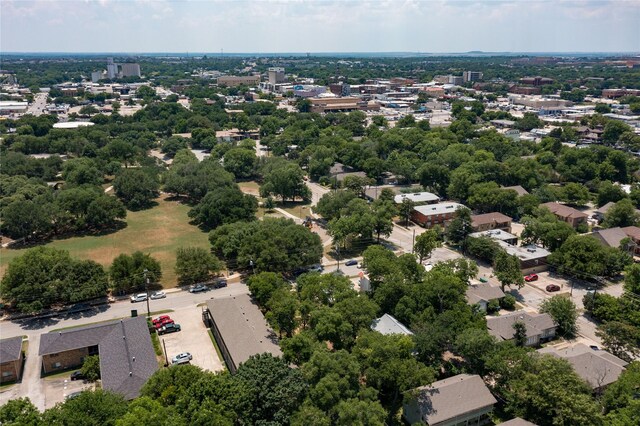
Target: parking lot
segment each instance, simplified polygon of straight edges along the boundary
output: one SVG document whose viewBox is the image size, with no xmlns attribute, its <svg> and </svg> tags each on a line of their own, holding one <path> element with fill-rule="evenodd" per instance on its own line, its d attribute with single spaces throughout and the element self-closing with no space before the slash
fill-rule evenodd
<svg viewBox="0 0 640 426">
<path fill-rule="evenodd" d="M 196 365 L 202 368 L 213 372 L 220 371 L 224 369 L 222 361 L 219 358 L 214 347 L 207 330 L 202 320 L 202 308 L 189 307 L 173 312 L 169 314 L 174 321 L 181 326 L 181 331 L 167 334 L 159 336 L 161 343 L 164 341 L 169 361 L 176 355 L 183 352 L 188 352 L 192 354 L 193 358 L 191 364 Z"/>
<path fill-rule="evenodd" d="M 70 376 L 73 371 L 71 371 L 53 376 L 43 378 L 45 397 L 45 404 L 46 408 L 50 408 L 54 406 L 59 402 L 63 402 L 68 395 L 77 392 L 85 390 L 92 390 L 96 385 L 92 383 L 87 383 L 81 380 L 70 381 Z"/>
</svg>

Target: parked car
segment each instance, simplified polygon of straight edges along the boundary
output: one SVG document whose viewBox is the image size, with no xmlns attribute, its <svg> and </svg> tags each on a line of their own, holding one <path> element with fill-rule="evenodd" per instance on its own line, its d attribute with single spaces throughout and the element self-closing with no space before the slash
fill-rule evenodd
<svg viewBox="0 0 640 426">
<path fill-rule="evenodd" d="M 65 396 L 65 400 L 70 400 L 76 398 L 81 395 L 81 393 L 84 391 L 78 391 L 69 394 Z"/>
<path fill-rule="evenodd" d="M 171 317 L 168 315 L 162 315 L 152 320 L 153 325 L 160 324 L 161 324 L 168 321 L 169 320 L 171 320 Z"/>
<path fill-rule="evenodd" d="M 325 269 L 324 268 L 321 264 L 315 264 L 317 265 L 313 265 L 310 267 L 308 269 L 309 272 L 321 272 Z"/>
<path fill-rule="evenodd" d="M 550 284 L 546 286 L 546 291 L 549 292 L 555 292 L 560 290 L 560 286 L 554 284 Z"/>
<path fill-rule="evenodd" d="M 150 299 L 154 300 L 159 299 L 166 298 L 166 293 L 163 291 L 157 291 L 153 293 L 152 293 L 150 297 Z"/>
<path fill-rule="evenodd" d="M 227 287 L 227 285 L 228 285 L 226 280 L 222 279 L 217 281 L 213 284 L 213 288 L 215 289 Z"/>
<path fill-rule="evenodd" d="M 157 330 L 158 334 L 161 335 L 174 332 L 177 332 L 181 330 L 181 328 L 179 324 L 171 323 L 167 323 L 169 324 L 164 325 Z"/>
<path fill-rule="evenodd" d="M 190 286 L 189 291 L 191 293 L 196 293 L 205 291 L 209 288 L 203 284 L 197 284 Z"/>
<path fill-rule="evenodd" d="M 174 320 L 170 318 L 166 318 L 168 319 L 164 319 L 153 324 L 156 329 L 158 329 L 168 324 L 174 324 Z"/>
<path fill-rule="evenodd" d="M 530 274 L 526 276 L 525 275 L 524 280 L 527 282 L 532 282 L 538 280 L 539 278 L 537 274 Z"/>
<path fill-rule="evenodd" d="M 345 266 L 354 266 L 358 264 L 358 261 L 356 260 L 350 260 L 346 262 L 345 261 Z"/>
<path fill-rule="evenodd" d="M 596 345 L 591 345 L 589 346 L 592 350 L 597 351 L 601 349 Z"/>
<path fill-rule="evenodd" d="M 184 364 L 188 363 L 192 360 L 192 356 L 189 352 L 185 352 L 179 354 L 172 358 L 172 364 Z"/>
<path fill-rule="evenodd" d="M 130 297 L 131 303 L 142 302 L 147 300 L 147 294 L 145 293 L 141 293 L 139 294 L 133 295 Z"/>
<path fill-rule="evenodd" d="M 85 375 L 79 370 L 76 371 L 75 371 L 71 374 L 70 378 L 72 381 L 75 380 L 83 380 L 85 379 Z"/>
</svg>

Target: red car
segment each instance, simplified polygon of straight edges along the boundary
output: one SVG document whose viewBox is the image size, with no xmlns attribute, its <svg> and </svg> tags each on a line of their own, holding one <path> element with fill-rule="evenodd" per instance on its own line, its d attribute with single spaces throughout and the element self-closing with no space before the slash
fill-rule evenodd
<svg viewBox="0 0 640 426">
<path fill-rule="evenodd" d="M 159 328 L 166 324 L 170 323 L 174 323 L 174 321 L 167 315 L 162 315 L 157 318 L 153 319 L 152 323 L 156 327 L 154 328 Z"/>
<path fill-rule="evenodd" d="M 524 280 L 527 282 L 532 282 L 538 280 L 538 278 L 539 278 L 537 274 L 530 274 L 526 276 L 525 275 Z"/>
<path fill-rule="evenodd" d="M 553 284 L 551 284 L 546 286 L 546 291 L 549 292 L 555 292 L 560 290 L 560 286 Z"/>
</svg>

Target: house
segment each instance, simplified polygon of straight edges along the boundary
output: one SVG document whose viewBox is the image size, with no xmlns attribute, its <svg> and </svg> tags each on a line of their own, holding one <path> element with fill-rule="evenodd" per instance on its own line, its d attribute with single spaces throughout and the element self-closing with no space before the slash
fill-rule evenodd
<svg viewBox="0 0 640 426">
<path fill-rule="evenodd" d="M 504 292 L 498 287 L 487 284 L 471 284 L 466 291 L 467 302 L 471 305 L 479 305 L 482 310 L 486 312 L 487 310 L 488 303 L 493 300 L 498 300 L 505 296 Z"/>
<path fill-rule="evenodd" d="M 394 317 L 388 314 L 384 314 L 383 316 L 374 320 L 371 325 L 371 329 L 385 335 L 399 334 L 408 335 L 414 335 L 411 331 Z"/>
<path fill-rule="evenodd" d="M 407 392 L 403 406 L 403 417 L 410 425 L 419 424 L 434 426 L 475 425 L 490 424 L 489 414 L 497 401 L 493 396 L 479 375 L 460 374 L 449 378 L 435 382 L 430 385 L 417 388 Z"/>
<path fill-rule="evenodd" d="M 555 202 L 550 202 L 539 205 L 542 207 L 545 207 L 551 211 L 559 220 L 569 223 L 572 227 L 576 228 L 582 224 L 586 224 L 588 216 L 586 214 L 568 206 Z"/>
<path fill-rule="evenodd" d="M 406 199 L 412 201 L 416 205 L 436 204 L 441 200 L 438 196 L 432 193 L 428 192 L 418 192 L 416 193 L 404 193 L 398 194 L 394 197 L 394 201 L 396 204 L 400 204 Z"/>
<path fill-rule="evenodd" d="M 16 337 L 3 339 L 0 340 L 0 383 L 12 382 L 20 380 L 22 371 L 23 360 L 22 343 L 23 339 L 21 335 Z"/>
<path fill-rule="evenodd" d="M 207 308 L 202 312 L 205 322 L 212 330 L 216 342 L 221 352 L 228 369 L 231 373 L 235 373 L 240 365 L 254 355 L 265 353 L 270 353 L 275 356 L 282 356 L 275 333 L 268 325 L 265 318 L 255 302 L 246 293 L 241 295 L 212 299 L 207 302 Z"/>
<path fill-rule="evenodd" d="M 429 228 L 438 225 L 446 226 L 447 223 L 453 219 L 457 210 L 466 207 L 461 204 L 450 202 L 446 202 L 444 203 L 433 204 L 418 206 L 416 206 L 411 213 L 411 220 L 424 227 Z"/>
<path fill-rule="evenodd" d="M 617 380 L 624 370 L 628 363 L 604 350 L 593 349 L 585 344 L 580 343 L 561 349 L 549 346 L 538 350 L 540 354 L 547 354 L 567 360 L 572 366 L 577 375 L 587 382 L 595 390 L 601 390 Z"/>
<path fill-rule="evenodd" d="M 635 226 L 628 226 L 621 229 L 625 232 L 625 233 L 631 240 L 636 246 L 635 251 L 635 255 L 640 255 L 640 228 Z"/>
<path fill-rule="evenodd" d="M 487 230 L 499 229 L 507 232 L 511 232 L 511 226 L 512 220 L 510 217 L 498 212 L 490 212 L 492 213 L 480 214 L 471 216 L 472 224 L 472 229 L 476 232 L 489 231 Z"/>
<path fill-rule="evenodd" d="M 159 367 L 153 347 L 147 322 L 144 317 L 134 317 L 105 323 L 42 334 L 40 342 L 39 354 L 42 358 L 42 369 L 45 374 L 57 371 L 80 367 L 87 356 L 99 355 L 102 388 L 122 395 L 127 399 L 132 399 L 138 396 L 142 387 Z"/>
<path fill-rule="evenodd" d="M 513 326 L 517 322 L 523 322 L 526 328 L 526 346 L 536 346 L 555 337 L 556 326 L 549 314 L 535 314 L 520 310 L 504 315 L 497 317 L 492 317 L 487 319 L 487 325 L 489 333 L 500 340 L 510 340 L 514 338 L 515 330 Z"/>
<path fill-rule="evenodd" d="M 516 245 L 517 243 L 518 237 L 515 235 L 500 229 L 494 229 L 496 230 L 491 230 L 479 232 L 475 232 L 468 235 L 470 237 L 474 238 L 487 237 L 497 241 L 502 241 L 510 245 Z"/>
<path fill-rule="evenodd" d="M 615 202 L 609 202 L 594 211 L 593 216 L 600 223 L 605 220 L 605 216 L 610 208 L 614 205 L 615 205 Z"/>
<path fill-rule="evenodd" d="M 625 248 L 628 251 L 632 254 L 638 249 L 638 246 L 623 229 L 619 227 L 603 229 L 592 232 L 590 235 L 598 240 L 604 246 L 615 248 L 620 248 L 623 240 L 628 239 L 628 243 Z M 636 228 L 635 226 L 630 228 Z"/>
<path fill-rule="evenodd" d="M 329 169 L 329 175 L 331 179 L 335 179 L 336 181 L 341 182 L 348 176 L 356 176 L 366 178 L 366 173 L 362 172 L 356 172 L 352 168 L 341 163 L 336 163 Z"/>
<path fill-rule="evenodd" d="M 528 191 L 521 186 L 519 185 L 514 186 L 503 187 L 500 189 L 507 190 L 513 190 L 517 192 L 518 196 L 528 195 L 529 193 Z"/>
</svg>

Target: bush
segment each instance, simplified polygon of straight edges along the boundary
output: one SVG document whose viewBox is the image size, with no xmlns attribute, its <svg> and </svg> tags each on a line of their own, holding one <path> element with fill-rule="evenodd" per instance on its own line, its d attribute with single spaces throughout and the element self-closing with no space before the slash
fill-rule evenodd
<svg viewBox="0 0 640 426">
<path fill-rule="evenodd" d="M 487 311 L 488 313 L 492 313 L 498 311 L 500 307 L 500 303 L 498 300 L 494 299 L 492 301 L 491 299 L 487 305 Z"/>
<path fill-rule="evenodd" d="M 87 381 L 94 382 L 100 378 L 100 365 L 99 356 L 95 355 L 86 357 L 82 366 L 81 371 Z"/>
<path fill-rule="evenodd" d="M 500 306 L 504 309 L 509 310 L 513 310 L 515 307 L 516 300 L 514 296 L 508 294 L 500 300 Z"/>
</svg>

